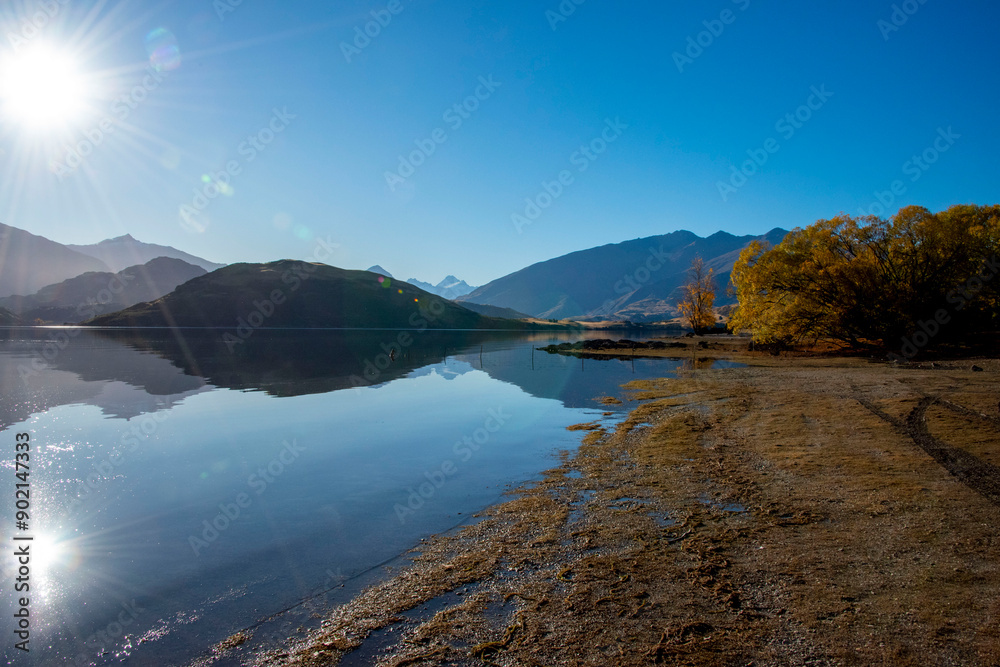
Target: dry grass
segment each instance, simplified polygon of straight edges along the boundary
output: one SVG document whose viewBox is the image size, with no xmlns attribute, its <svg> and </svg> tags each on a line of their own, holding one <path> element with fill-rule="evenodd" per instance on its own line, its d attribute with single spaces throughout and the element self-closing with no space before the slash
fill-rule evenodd
<svg viewBox="0 0 1000 667">
<path fill-rule="evenodd" d="M 594 431 L 600 429 L 601 427 L 599 422 L 589 422 L 587 423 L 582 423 L 568 426 L 566 430 L 573 431 Z"/>
<path fill-rule="evenodd" d="M 1000 389 L 996 361 L 976 361 L 988 371 L 974 374 L 965 361 L 936 368 L 894 368 L 861 360 L 758 356 L 737 351 L 730 355 L 753 361 L 752 368 L 689 372 L 682 378 L 629 384 L 642 403 L 613 434 L 590 429 L 573 458 L 457 536 L 431 540 L 413 569 L 369 590 L 353 602 L 330 613 L 327 627 L 305 642 L 274 653 L 262 664 L 330 665 L 376 628 L 399 623 L 401 636 L 379 665 L 651 665 L 994 665 L 1000 663 L 1000 497 L 990 497 L 993 466 L 1000 466 Z M 456 588 L 468 591 L 463 600 L 425 618 L 402 622 L 397 615 Z"/>
</svg>

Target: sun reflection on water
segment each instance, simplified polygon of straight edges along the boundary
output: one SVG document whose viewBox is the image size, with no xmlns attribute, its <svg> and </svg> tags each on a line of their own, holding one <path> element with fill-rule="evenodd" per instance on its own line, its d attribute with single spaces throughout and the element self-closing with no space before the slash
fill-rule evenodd
<svg viewBox="0 0 1000 667">
<path fill-rule="evenodd" d="M 35 533 L 30 543 L 31 591 L 37 598 L 49 603 L 57 601 L 62 595 L 66 578 L 79 568 L 82 559 L 76 541 L 53 533 Z"/>
</svg>

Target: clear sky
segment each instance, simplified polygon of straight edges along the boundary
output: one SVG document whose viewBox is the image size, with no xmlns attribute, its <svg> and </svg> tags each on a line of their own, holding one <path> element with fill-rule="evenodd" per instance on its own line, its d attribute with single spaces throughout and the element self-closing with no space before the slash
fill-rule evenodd
<svg viewBox="0 0 1000 667">
<path fill-rule="evenodd" d="M 997 204 L 1000 4 L 990 1 L 906 0 L 821 0 L 798 3 L 731 0 L 692 2 L 581 0 L 143 0 L 57 0 L 29 3 L 11 0 L 0 7 L 0 221 L 66 243 L 90 243 L 127 233 L 225 263 L 311 257 L 319 236 L 338 245 L 329 262 L 350 269 L 380 264 L 397 276 L 437 282 L 451 272 L 475 285 L 574 250 L 682 229 L 752 234 L 804 225 L 844 212 L 878 211 L 879 192 L 889 213 L 915 203 L 936 210 L 958 203 Z"/>
</svg>

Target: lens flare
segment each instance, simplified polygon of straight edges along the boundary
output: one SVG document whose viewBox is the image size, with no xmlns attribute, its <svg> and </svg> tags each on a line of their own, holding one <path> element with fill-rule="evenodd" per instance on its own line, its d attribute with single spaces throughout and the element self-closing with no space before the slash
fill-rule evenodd
<svg viewBox="0 0 1000 667">
<path fill-rule="evenodd" d="M 145 39 L 145 45 L 152 67 L 158 71 L 173 71 L 181 65 L 181 55 L 176 37 L 170 30 L 161 27 L 155 29 L 148 33 Z"/>
</svg>

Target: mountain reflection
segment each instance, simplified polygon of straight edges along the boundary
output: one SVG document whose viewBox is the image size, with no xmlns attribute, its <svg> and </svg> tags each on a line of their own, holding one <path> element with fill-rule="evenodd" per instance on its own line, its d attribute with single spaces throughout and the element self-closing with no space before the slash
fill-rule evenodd
<svg viewBox="0 0 1000 667">
<path fill-rule="evenodd" d="M 0 416 L 8 424 L 59 405 L 82 403 L 98 406 L 107 415 L 122 419 L 172 407 L 189 395 L 217 388 L 263 392 L 276 397 L 291 397 L 363 387 L 377 387 L 435 365 L 456 361 L 463 371 L 480 370 L 501 381 L 518 386 L 533 396 L 560 400 L 569 407 L 594 407 L 594 398 L 640 375 L 668 373 L 682 366 L 683 361 L 670 359 L 602 360 L 567 357 L 534 350 L 555 341 L 580 340 L 581 332 L 555 333 L 373 330 L 351 331 L 258 330 L 238 344 L 226 343 L 218 332 L 193 329 L 95 330 L 80 329 L 67 336 L 62 328 L 16 329 L 0 332 L 0 382 L 10 389 L 0 402 Z"/>
<path fill-rule="evenodd" d="M 278 330 L 258 331 L 238 344 L 226 343 L 218 333 L 182 329 L 178 330 L 148 330 L 124 333 L 98 329 L 97 335 L 116 341 L 138 351 L 156 354 L 187 374 L 200 377 L 215 387 L 239 390 L 263 391 L 278 398 L 320 393 L 359 387 L 376 386 L 407 375 L 417 369 L 441 362 L 451 355 L 489 344 L 491 348 L 503 343 L 526 340 L 524 333 L 504 333 L 376 330 L 358 331 L 310 331 Z"/>
</svg>

